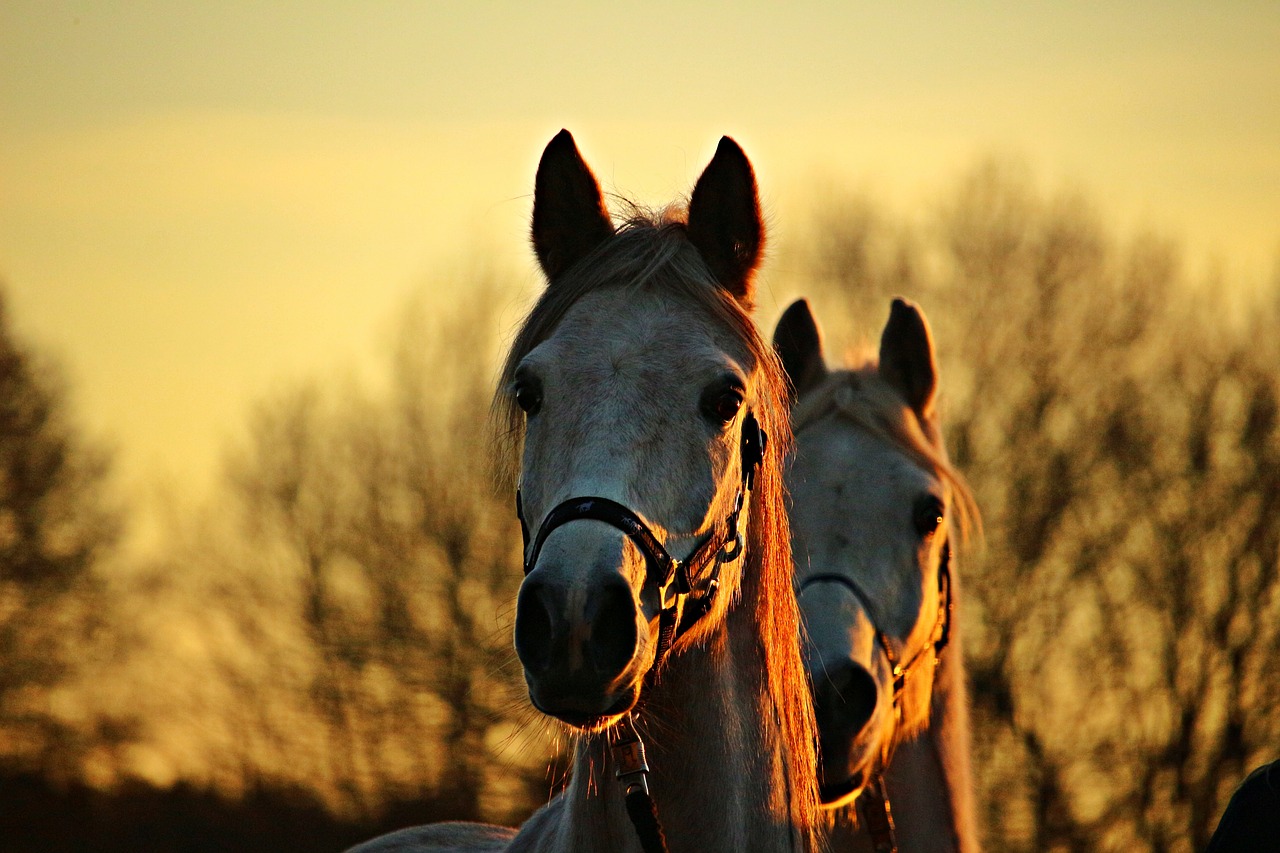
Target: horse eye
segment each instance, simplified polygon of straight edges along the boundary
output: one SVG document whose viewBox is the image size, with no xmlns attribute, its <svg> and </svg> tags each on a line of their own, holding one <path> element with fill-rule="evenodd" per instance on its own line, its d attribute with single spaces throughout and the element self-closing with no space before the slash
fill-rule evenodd
<svg viewBox="0 0 1280 853">
<path fill-rule="evenodd" d="M 744 401 L 742 390 L 733 386 L 716 390 L 703 404 L 704 414 L 715 423 L 722 425 L 729 423 L 738 413 Z"/>
<path fill-rule="evenodd" d="M 926 537 L 934 533 L 944 520 L 944 504 L 936 495 L 928 494 L 918 499 L 913 511 L 913 523 L 918 534 L 922 537 Z"/>
<path fill-rule="evenodd" d="M 541 384 L 535 379 L 517 379 L 514 391 L 514 395 L 517 405 L 529 416 L 535 415 L 542 405 L 542 391 Z"/>
</svg>

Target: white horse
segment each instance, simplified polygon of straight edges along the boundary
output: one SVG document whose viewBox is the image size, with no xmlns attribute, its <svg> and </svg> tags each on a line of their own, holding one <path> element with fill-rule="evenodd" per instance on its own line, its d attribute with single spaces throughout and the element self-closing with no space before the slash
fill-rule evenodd
<svg viewBox="0 0 1280 853">
<path fill-rule="evenodd" d="M 968 715 L 960 632 L 952 608 L 961 593 L 952 545 L 978 518 L 970 493 L 947 459 L 936 410 L 937 372 L 932 339 L 923 313 L 909 301 L 895 298 L 880 344 L 879 360 L 852 370 L 827 370 L 818 327 L 806 300 L 794 302 L 779 321 L 774 340 L 795 392 L 795 449 L 788 471 L 797 590 L 807 633 L 805 646 L 819 729 L 821 800 L 836 822 L 829 841 L 832 850 L 895 849 L 907 852 L 977 850 L 969 775 Z"/>
<path fill-rule="evenodd" d="M 785 381 L 780 366 L 748 316 L 764 237 L 754 175 L 742 149 L 726 137 L 693 190 L 686 214 L 637 215 L 615 229 L 595 178 L 565 130 L 543 152 L 536 179 L 531 238 L 549 285 L 515 337 L 494 403 L 521 458 L 517 504 L 526 535 L 526 573 L 516 608 L 515 642 L 533 705 L 577 733 L 570 785 L 516 830 L 470 824 L 443 824 L 401 831 L 356 848 L 362 853 L 451 849 L 531 851 L 627 851 L 659 849 L 663 833 L 671 851 L 810 850 L 818 847 L 813 714 L 802 659 L 781 470 L 789 439 Z"/>
</svg>

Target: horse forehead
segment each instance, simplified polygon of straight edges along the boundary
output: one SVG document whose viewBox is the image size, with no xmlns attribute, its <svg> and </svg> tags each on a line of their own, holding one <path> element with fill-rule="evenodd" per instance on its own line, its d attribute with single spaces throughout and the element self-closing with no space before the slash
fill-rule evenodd
<svg viewBox="0 0 1280 853">
<path fill-rule="evenodd" d="M 604 369 L 613 375 L 625 374 L 636 375 L 642 369 L 648 369 L 646 375 L 673 384 L 688 375 L 687 369 L 674 374 L 664 369 L 676 365 L 701 367 L 707 370 L 726 369 L 741 360 L 733 341 L 705 313 L 682 301 L 664 300 L 660 295 L 643 291 L 612 289 L 587 295 L 568 311 L 551 341 L 562 369 L 588 371 Z"/>
<path fill-rule="evenodd" d="M 526 494 L 534 507 L 566 490 L 570 493 L 599 494 L 630 505 L 647 514 L 665 519 L 686 503 L 703 513 L 713 494 L 712 467 L 705 464 L 711 437 L 706 420 L 699 413 L 698 402 L 707 385 L 726 372 L 735 372 L 749 383 L 747 363 L 739 359 L 714 324 L 678 300 L 659 300 L 652 294 L 613 290 L 588 294 L 569 309 L 552 334 L 522 360 L 544 378 L 546 401 L 540 414 L 530 422 L 525 443 Z M 676 527 L 696 527 L 701 518 L 669 518 Z"/>
<path fill-rule="evenodd" d="M 923 467 L 905 451 L 885 439 L 840 418 L 830 417 L 806 426 L 796 437 L 796 453 L 792 464 L 791 489 L 797 496 L 797 504 L 813 502 L 816 507 L 829 513 L 855 511 L 860 517 L 876 506 L 896 507 L 937 486 L 938 478 Z"/>
<path fill-rule="evenodd" d="M 936 479 L 899 448 L 881 438 L 840 419 L 832 418 L 807 425 L 797 436 L 795 454 L 787 480 L 792 496 L 792 527 L 798 545 L 804 553 L 798 560 L 808 559 L 824 565 L 824 570 L 847 569 L 895 560 L 910 553 L 914 544 L 911 512 L 918 495 L 936 487 Z"/>
<path fill-rule="evenodd" d="M 805 426 L 797 436 L 795 457 L 788 482 L 793 496 L 792 518 L 799 575 L 826 572 L 849 574 L 882 606 L 881 615 L 891 624 L 910 617 L 913 604 L 919 598 L 914 569 L 918 541 L 910 520 L 915 499 L 926 490 L 937 488 L 937 479 L 898 446 L 840 417 L 829 417 Z M 801 604 L 809 619 L 825 606 L 813 607 L 813 600 Z"/>
</svg>

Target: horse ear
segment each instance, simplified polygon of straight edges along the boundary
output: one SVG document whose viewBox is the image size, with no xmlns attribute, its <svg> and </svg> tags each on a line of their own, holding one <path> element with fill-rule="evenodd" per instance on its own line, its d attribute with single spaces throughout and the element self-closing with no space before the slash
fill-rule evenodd
<svg viewBox="0 0 1280 853">
<path fill-rule="evenodd" d="M 938 377 L 934 347 L 929 326 L 923 313 L 914 303 L 902 298 L 894 298 L 890 314 L 881 339 L 879 361 L 879 372 L 882 378 L 895 388 L 922 421 L 931 420 L 934 414 Z"/>
<path fill-rule="evenodd" d="M 548 144 L 543 153 L 536 174 L 531 236 L 533 245 L 542 268 L 550 281 L 557 278 L 612 234 L 614 230 L 596 178 L 582 158 L 570 133 L 562 129 Z"/>
<path fill-rule="evenodd" d="M 733 140 L 726 136 L 721 138 L 715 155 L 696 183 L 690 201 L 688 219 L 688 235 L 718 282 L 745 307 L 750 307 L 753 293 L 753 274 L 763 255 L 764 227 L 761 215 L 754 172 L 744 152 Z"/>
<path fill-rule="evenodd" d="M 793 392 L 792 401 L 798 400 L 801 395 L 815 386 L 824 378 L 827 372 L 824 360 L 821 334 L 807 299 L 802 298 L 792 303 L 779 320 L 774 332 L 773 345 L 780 358 Z"/>
</svg>

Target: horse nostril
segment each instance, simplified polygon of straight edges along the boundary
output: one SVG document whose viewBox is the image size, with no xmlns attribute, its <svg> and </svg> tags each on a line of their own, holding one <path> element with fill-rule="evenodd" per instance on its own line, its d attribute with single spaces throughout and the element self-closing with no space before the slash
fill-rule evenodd
<svg viewBox="0 0 1280 853">
<path fill-rule="evenodd" d="M 632 661 L 637 643 L 636 610 L 631 588 L 623 578 L 619 577 L 609 581 L 595 596 L 593 612 L 588 613 L 591 627 L 589 653 L 595 670 L 603 676 L 614 677 L 623 671 Z"/>
<path fill-rule="evenodd" d="M 854 664 L 847 678 L 846 684 L 839 690 L 848 711 L 850 723 L 854 726 L 855 731 L 860 732 L 867 724 L 875 709 L 878 691 L 874 678 L 864 667 Z"/>
<path fill-rule="evenodd" d="M 872 675 L 860 665 L 848 659 L 824 664 L 823 672 L 817 674 L 815 680 L 815 711 L 821 728 L 832 733 L 842 731 L 855 738 L 868 723 L 876 707 L 878 688 Z"/>
<path fill-rule="evenodd" d="M 514 639 L 517 654 L 522 664 L 531 672 L 543 672 L 550 666 L 553 637 L 553 629 L 546 585 L 536 580 L 527 580 L 522 586 L 518 596 L 515 624 Z"/>
</svg>

